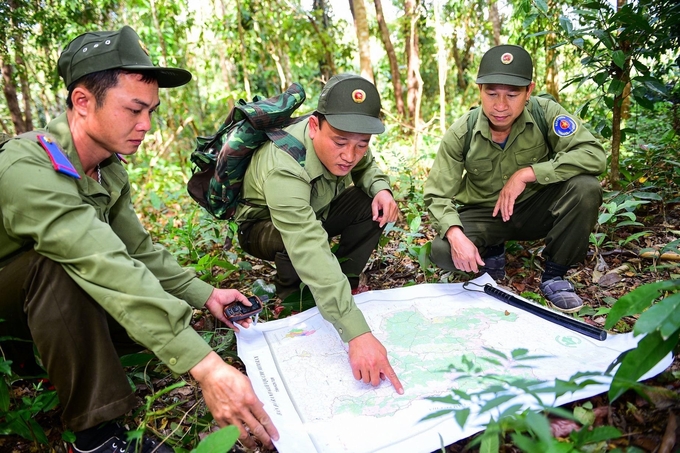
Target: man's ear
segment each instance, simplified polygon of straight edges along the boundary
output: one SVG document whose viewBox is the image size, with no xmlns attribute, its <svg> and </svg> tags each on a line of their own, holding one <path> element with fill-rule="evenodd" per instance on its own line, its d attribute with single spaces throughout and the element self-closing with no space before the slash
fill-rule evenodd
<svg viewBox="0 0 680 453">
<path fill-rule="evenodd" d="M 311 115 L 309 118 L 309 123 L 308 121 L 309 127 L 309 137 L 313 140 L 319 130 L 319 120 L 315 115 Z"/>
<path fill-rule="evenodd" d="M 535 87 L 535 82 L 532 82 L 528 85 L 527 90 L 527 100 L 528 100 Z"/>
<path fill-rule="evenodd" d="M 82 86 L 77 86 L 79 87 L 74 88 L 71 94 L 71 100 L 73 105 L 73 109 L 77 112 L 83 116 L 87 114 L 88 108 L 96 102 L 95 98 L 91 92 Z"/>
</svg>

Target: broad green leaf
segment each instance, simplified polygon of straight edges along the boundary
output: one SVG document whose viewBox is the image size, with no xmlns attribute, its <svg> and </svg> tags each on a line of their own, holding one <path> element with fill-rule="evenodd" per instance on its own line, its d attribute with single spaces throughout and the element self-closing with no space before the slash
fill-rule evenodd
<svg viewBox="0 0 680 453">
<path fill-rule="evenodd" d="M 559 19 L 559 24 L 566 34 L 569 35 L 571 34 L 573 30 L 573 26 L 570 19 L 564 16 L 560 16 Z"/>
<path fill-rule="evenodd" d="M 570 437 L 574 442 L 575 446 L 579 448 L 585 445 L 609 440 L 618 438 L 622 436 L 622 433 L 616 428 L 612 426 L 600 426 L 591 430 L 589 429 L 583 429 L 570 433 Z"/>
<path fill-rule="evenodd" d="M 515 398 L 517 395 L 502 395 L 487 401 L 479 411 L 483 413 L 501 405 L 502 404 Z"/>
<path fill-rule="evenodd" d="M 551 432 L 550 424 L 548 420 L 544 415 L 532 411 L 528 411 L 526 415 L 526 420 L 531 429 L 536 435 L 540 440 L 546 443 L 550 443 L 553 438 Z"/>
<path fill-rule="evenodd" d="M 609 86 L 607 90 L 607 92 L 616 96 L 620 96 L 625 88 L 625 83 L 620 80 L 616 79 L 612 79 Z"/>
<path fill-rule="evenodd" d="M 511 351 L 511 354 L 513 359 L 517 359 L 527 355 L 529 351 L 526 349 L 521 348 L 519 349 L 515 349 Z"/>
<path fill-rule="evenodd" d="M 595 420 L 595 415 L 592 410 L 589 410 L 583 407 L 575 407 L 574 410 L 574 416 L 581 424 L 586 425 L 592 425 Z"/>
<path fill-rule="evenodd" d="M 500 445 L 499 442 L 499 435 L 495 433 L 488 434 L 488 436 L 486 432 L 482 435 L 482 439 L 479 451 L 479 453 L 498 453 Z"/>
<path fill-rule="evenodd" d="M 11 367 L 12 361 L 10 360 L 5 360 L 4 358 L 0 357 L 0 373 L 10 376 L 12 373 Z"/>
<path fill-rule="evenodd" d="M 669 353 L 677 345 L 680 332 L 680 327 L 675 333 L 673 340 L 664 341 L 658 333 L 652 333 L 645 336 L 638 344 L 637 348 L 627 351 L 618 370 L 615 375 L 607 395 L 612 402 L 637 383 L 638 379 L 651 369 Z"/>
<path fill-rule="evenodd" d="M 420 421 L 423 421 L 432 419 L 451 414 L 451 412 L 455 412 L 457 410 L 453 409 L 444 409 L 446 410 L 442 410 L 436 411 L 420 419 Z"/>
<path fill-rule="evenodd" d="M 503 359 L 507 360 L 508 358 L 504 353 L 495 349 L 487 347 L 483 347 L 483 349 Z"/>
<path fill-rule="evenodd" d="M 528 436 L 523 435 L 518 433 L 512 433 L 511 436 L 512 442 L 524 452 L 529 453 L 545 453 L 545 446 L 541 444 L 534 439 Z"/>
<path fill-rule="evenodd" d="M 636 197 L 636 198 L 648 200 L 660 201 L 664 200 L 660 194 L 653 192 L 642 192 L 638 191 L 631 194 L 631 195 Z"/>
<path fill-rule="evenodd" d="M 193 453 L 223 453 L 230 450 L 235 444 L 239 436 L 239 429 L 235 426 L 231 425 L 220 429 L 217 431 L 210 434 L 200 442 L 196 449 L 192 450 Z"/>
<path fill-rule="evenodd" d="M 664 341 L 667 340 L 680 328 L 680 293 L 675 293 L 665 298 L 657 303 L 642 314 L 636 322 L 634 329 L 635 335 L 650 333 L 658 330 Z"/>
<path fill-rule="evenodd" d="M 470 414 L 470 409 L 468 408 L 463 408 L 465 409 L 457 410 L 455 411 L 454 418 L 460 427 L 463 428 L 465 425 Z"/>
<path fill-rule="evenodd" d="M 543 0 L 535 0 L 535 4 L 536 6 L 541 12 L 546 13 L 548 12 L 548 5 L 547 1 Z"/>
<path fill-rule="evenodd" d="M 625 64 L 626 56 L 624 52 L 620 50 L 615 50 L 612 54 L 612 59 L 613 61 L 619 68 L 624 69 Z"/>
<path fill-rule="evenodd" d="M 521 413 L 522 412 L 523 404 L 515 404 L 503 410 L 503 411 L 499 416 L 499 420 L 501 420 L 511 416 L 517 415 Z"/>
<path fill-rule="evenodd" d="M 9 409 L 10 403 L 10 399 L 9 388 L 6 382 L 4 380 L 0 382 L 0 414 L 7 412 Z"/>
<path fill-rule="evenodd" d="M 604 326 L 606 330 L 611 329 L 622 317 L 641 313 L 649 307 L 659 296 L 661 291 L 671 291 L 680 289 L 680 280 L 666 280 L 668 281 L 657 282 L 644 285 L 621 297 L 612 307 Z"/>
</svg>

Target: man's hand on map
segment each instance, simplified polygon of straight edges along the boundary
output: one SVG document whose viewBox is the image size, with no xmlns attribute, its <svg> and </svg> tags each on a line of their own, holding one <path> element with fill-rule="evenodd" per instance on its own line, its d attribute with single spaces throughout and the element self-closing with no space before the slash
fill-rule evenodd
<svg viewBox="0 0 680 453">
<path fill-rule="evenodd" d="M 220 427 L 234 425 L 239 428 L 240 434 L 239 439 L 248 448 L 253 449 L 257 447 L 255 440 L 251 435 L 258 439 L 269 449 L 275 448 L 271 440 L 279 440 L 279 435 L 270 418 L 265 411 L 261 402 L 255 394 L 248 378 L 235 368 L 227 364 L 213 351 L 189 371 L 200 384 L 205 401 L 211 413 Z"/>
<path fill-rule="evenodd" d="M 368 332 L 357 337 L 349 341 L 349 358 L 354 377 L 358 380 L 362 380 L 365 383 L 370 383 L 374 386 L 379 385 L 382 380 L 388 379 L 399 395 L 404 393 L 403 387 L 389 362 L 386 349 L 375 337 L 372 333 Z"/>
</svg>

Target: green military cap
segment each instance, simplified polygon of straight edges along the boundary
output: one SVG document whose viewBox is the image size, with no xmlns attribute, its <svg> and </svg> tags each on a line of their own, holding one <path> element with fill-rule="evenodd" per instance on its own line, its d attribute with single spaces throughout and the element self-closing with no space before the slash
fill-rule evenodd
<svg viewBox="0 0 680 453">
<path fill-rule="evenodd" d="M 127 25 L 116 31 L 106 31 L 88 32 L 80 35 L 70 42 L 60 56 L 58 62 L 58 70 L 68 89 L 76 81 L 86 75 L 96 72 L 113 69 L 125 69 L 137 72 L 150 72 L 157 79 L 159 87 L 166 88 L 181 86 L 189 82 L 192 76 L 190 72 L 183 69 L 158 67 L 153 64 L 146 48 L 135 31 Z"/>
<path fill-rule="evenodd" d="M 483 56 L 480 64 L 476 81 L 477 84 L 500 84 L 516 86 L 528 86 L 532 82 L 533 72 L 533 65 L 531 57 L 525 49 L 517 45 L 499 45 L 488 50 Z"/>
<path fill-rule="evenodd" d="M 374 84 L 358 75 L 347 73 L 331 77 L 324 87 L 320 95 L 317 108 L 318 112 L 324 115 L 329 124 L 336 129 L 346 132 L 368 134 L 380 134 L 384 132 L 385 128 L 380 118 L 381 103 L 380 96 Z"/>
</svg>

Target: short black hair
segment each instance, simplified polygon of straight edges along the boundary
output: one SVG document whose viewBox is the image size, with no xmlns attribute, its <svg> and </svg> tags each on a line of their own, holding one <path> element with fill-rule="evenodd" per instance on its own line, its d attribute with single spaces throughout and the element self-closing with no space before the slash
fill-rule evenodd
<svg viewBox="0 0 680 453">
<path fill-rule="evenodd" d="M 157 79 L 152 72 L 138 72 L 121 69 L 111 69 L 109 70 L 100 71 L 85 75 L 72 84 L 68 89 L 68 94 L 66 102 L 68 109 L 73 109 L 72 94 L 74 89 L 78 86 L 82 86 L 92 93 L 95 98 L 97 109 L 103 106 L 106 93 L 109 89 L 118 85 L 118 79 L 121 74 L 142 74 L 142 82 L 149 83 L 157 81 Z"/>
<path fill-rule="evenodd" d="M 317 111 L 314 111 L 312 115 L 316 117 L 318 119 L 319 127 L 320 129 L 322 125 L 322 124 L 327 121 L 325 115 Z"/>
</svg>

